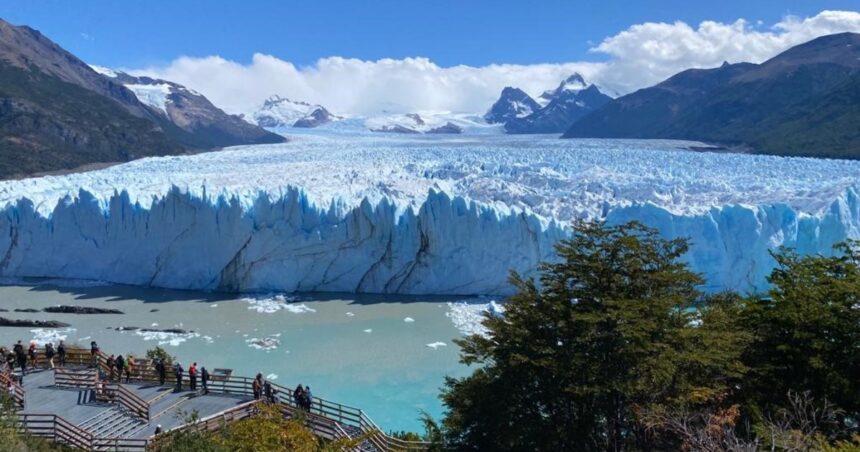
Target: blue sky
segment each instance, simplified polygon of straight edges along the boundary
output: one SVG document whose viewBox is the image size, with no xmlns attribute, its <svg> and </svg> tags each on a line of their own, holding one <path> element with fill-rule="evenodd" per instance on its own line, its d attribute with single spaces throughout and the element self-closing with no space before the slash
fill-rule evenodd
<svg viewBox="0 0 860 452">
<path fill-rule="evenodd" d="M 13 23 L 32 26 L 88 62 L 115 67 L 140 67 L 162 65 L 181 55 L 198 56 L 219 55 L 235 62 L 248 63 L 256 52 L 270 54 L 301 66 L 312 64 L 321 57 L 340 56 L 370 60 L 416 56 L 427 57 L 440 66 L 465 65 L 481 66 L 493 63 L 525 64 L 587 60 L 600 61 L 608 57 L 587 51 L 590 47 L 636 23 L 684 21 L 693 26 L 705 20 L 732 22 L 739 18 L 773 24 L 787 15 L 811 16 L 825 9 L 857 10 L 858 0 L 731 0 L 709 1 L 674 0 L 534 1 L 409 1 L 405 0 L 343 1 L 174 1 L 152 0 L 144 2 L 78 0 L 23 0 L 0 2 L 0 16 Z"/>
</svg>

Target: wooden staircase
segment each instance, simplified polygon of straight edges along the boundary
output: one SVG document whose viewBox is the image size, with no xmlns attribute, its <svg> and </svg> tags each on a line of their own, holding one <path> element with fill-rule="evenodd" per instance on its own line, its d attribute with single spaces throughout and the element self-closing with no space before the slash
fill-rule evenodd
<svg viewBox="0 0 860 452">
<path fill-rule="evenodd" d="M 125 438 L 133 436 L 133 434 L 147 425 L 147 423 L 138 417 L 131 415 L 126 409 L 118 405 L 103 411 L 97 415 L 79 424 L 78 427 L 90 433 L 95 437 L 102 438 Z"/>
</svg>

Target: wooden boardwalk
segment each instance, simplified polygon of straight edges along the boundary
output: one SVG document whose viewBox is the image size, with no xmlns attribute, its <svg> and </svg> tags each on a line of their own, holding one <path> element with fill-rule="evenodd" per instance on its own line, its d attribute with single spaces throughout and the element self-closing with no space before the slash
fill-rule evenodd
<svg viewBox="0 0 860 452">
<path fill-rule="evenodd" d="M 157 449 L 157 442 L 154 433 L 158 424 L 165 433 L 190 428 L 218 429 L 226 423 L 257 415 L 259 401 L 253 401 L 250 378 L 231 376 L 209 383 L 209 394 L 188 391 L 187 376 L 182 391 L 175 391 L 169 379 L 164 386 L 159 385 L 150 362 L 138 359 L 129 384 L 99 380 L 99 374 L 106 374 L 106 355 L 98 355 L 99 369 L 87 366 L 92 360 L 87 351 L 75 350 L 68 358 L 69 367 L 61 369 L 41 369 L 29 371 L 22 377 L 17 373 L 11 378 L 23 380 L 17 388 L 24 406 L 17 410 L 22 427 L 33 433 L 84 450 L 121 450 L 142 452 Z M 427 449 L 427 443 L 402 441 L 384 434 L 361 410 L 314 397 L 311 412 L 301 412 L 306 424 L 316 435 L 326 439 L 365 437 L 358 451 L 415 451 Z M 291 389 L 274 384 L 277 405 L 285 417 L 292 417 L 300 410 L 294 403 Z M 194 424 L 187 424 L 191 412 L 196 412 L 199 420 Z M 0 373 L 0 381 L 5 385 L 11 375 Z"/>
</svg>

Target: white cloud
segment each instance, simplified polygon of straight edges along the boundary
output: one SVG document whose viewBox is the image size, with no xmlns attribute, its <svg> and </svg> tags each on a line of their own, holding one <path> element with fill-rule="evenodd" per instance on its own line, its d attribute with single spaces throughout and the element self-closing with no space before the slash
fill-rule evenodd
<svg viewBox="0 0 860 452">
<path fill-rule="evenodd" d="M 639 24 L 606 39 L 591 51 L 608 54 L 611 58 L 598 78 L 600 82 L 621 92 L 626 92 L 656 83 L 682 70 L 693 67 L 704 68 L 719 66 L 724 60 L 731 63 L 744 62 L 760 63 L 791 47 L 824 35 L 847 31 L 860 32 L 860 13 L 851 11 L 824 11 L 815 16 L 803 19 L 791 16 L 785 18 L 770 28 L 762 29 L 760 20 L 754 27 L 742 18 L 730 24 L 704 20 L 696 29 L 683 22 Z"/>
<path fill-rule="evenodd" d="M 608 61 L 526 65 L 497 64 L 481 67 L 462 66 L 442 67 L 425 58 L 385 59 L 374 61 L 337 57 L 322 58 L 310 67 L 299 67 L 271 55 L 255 54 L 250 64 L 244 65 L 215 56 L 201 58 L 180 57 L 166 66 L 129 71 L 176 81 L 204 94 L 217 105 L 232 113 L 250 113 L 269 95 L 278 94 L 292 99 L 319 103 L 340 114 L 369 114 L 381 111 L 429 111 L 484 112 L 504 86 L 518 86 L 534 96 L 557 85 L 561 79 L 576 71 L 609 92 L 623 93 L 654 84 L 681 70 L 692 67 L 714 67 L 724 62 L 761 62 L 792 46 L 822 35 L 846 31 L 860 31 L 860 13 L 849 11 L 824 11 L 815 16 L 806 18 L 788 17 L 768 28 L 740 19 L 732 23 L 704 21 L 695 28 L 683 22 L 638 24 L 605 39 L 590 51 L 610 56 Z"/>
</svg>

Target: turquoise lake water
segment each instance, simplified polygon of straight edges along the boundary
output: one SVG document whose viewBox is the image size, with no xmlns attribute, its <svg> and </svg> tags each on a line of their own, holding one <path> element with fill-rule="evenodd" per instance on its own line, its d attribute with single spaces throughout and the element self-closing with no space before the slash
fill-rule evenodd
<svg viewBox="0 0 860 452">
<path fill-rule="evenodd" d="M 28 281 L 0 286 L 0 308 L 8 310 L 0 316 L 19 319 L 58 320 L 72 325 L 68 328 L 47 330 L 31 328 L 0 328 L 0 343 L 11 344 L 17 340 L 56 340 L 63 336 L 68 343 L 87 345 L 95 339 L 106 353 L 141 354 L 159 343 L 187 366 L 193 361 L 211 368 L 233 368 L 235 374 L 251 376 L 259 372 L 281 385 L 293 387 L 300 383 L 310 385 L 315 396 L 364 409 L 384 430 L 420 430 L 419 414 L 421 409 L 438 418 L 444 410 L 437 396 L 445 376 L 464 376 L 470 369 L 458 362 L 459 349 L 451 340 L 463 336 L 448 314 L 465 300 L 458 298 L 314 294 L 291 297 L 263 295 L 243 296 L 59 281 Z M 120 309 L 123 315 L 85 315 L 13 312 L 17 308 L 41 308 L 61 304 Z M 114 329 L 123 326 L 159 329 L 177 327 L 194 332 L 183 335 L 118 331 Z M 487 300 L 473 299 L 465 301 L 479 303 Z"/>
</svg>

